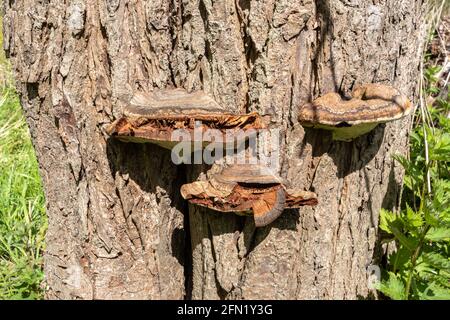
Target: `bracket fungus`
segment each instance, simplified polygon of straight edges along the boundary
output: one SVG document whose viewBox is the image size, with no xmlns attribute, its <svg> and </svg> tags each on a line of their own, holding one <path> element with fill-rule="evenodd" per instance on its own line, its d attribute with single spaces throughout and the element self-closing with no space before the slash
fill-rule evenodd
<svg viewBox="0 0 450 320">
<path fill-rule="evenodd" d="M 193 204 L 203 206 L 221 212 L 232 212 L 248 214 L 253 214 L 256 227 L 260 227 L 268 225 L 280 216 L 285 208 L 296 208 L 306 205 L 317 205 L 317 196 L 312 192 L 294 189 L 287 189 L 283 180 L 272 172 L 268 167 L 260 165 L 246 164 L 235 164 L 224 168 L 221 172 L 212 175 L 208 180 L 196 181 L 182 186 L 181 191 L 182 197 Z"/>
<path fill-rule="evenodd" d="M 222 134 L 226 129 L 236 133 L 240 130 L 261 129 L 266 128 L 265 119 L 256 113 L 244 114 L 234 114 L 226 111 L 213 99 L 202 91 L 189 93 L 184 88 L 157 90 L 149 93 L 136 93 L 123 110 L 123 116 L 110 125 L 107 131 L 110 135 L 127 142 L 151 142 L 170 149 L 180 142 L 179 136 L 173 134 L 175 130 L 179 129 L 188 135 L 188 140 L 192 143 L 200 142 L 205 143 L 202 134 L 196 136 L 195 129 L 203 132 L 209 129 L 219 130 Z M 231 134 L 232 139 L 237 138 Z"/>
<path fill-rule="evenodd" d="M 331 130 L 332 134 L 334 140 L 349 141 L 374 129 L 378 124 L 396 120 L 408 115 L 412 109 L 412 105 L 408 98 L 400 93 L 397 89 L 383 84 L 365 84 L 355 89 L 352 94 L 352 99 L 348 100 L 344 100 L 336 93 L 330 93 L 318 98 L 311 103 L 303 105 L 299 110 L 298 119 L 303 126 Z"/>
</svg>

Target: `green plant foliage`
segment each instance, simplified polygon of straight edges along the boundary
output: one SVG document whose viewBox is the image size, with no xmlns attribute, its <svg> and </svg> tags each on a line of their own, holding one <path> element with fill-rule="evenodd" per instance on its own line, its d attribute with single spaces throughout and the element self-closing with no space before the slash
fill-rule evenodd
<svg viewBox="0 0 450 320">
<path fill-rule="evenodd" d="M 404 189 L 402 210 L 398 214 L 390 211 L 382 210 L 380 218 L 380 229 L 392 235 L 397 246 L 397 251 L 388 256 L 388 266 L 384 272 L 383 279 L 378 285 L 378 290 L 391 299 L 450 299 L 450 141 L 450 122 L 448 116 L 450 108 L 450 100 L 448 95 L 446 99 L 438 98 L 433 105 L 427 106 L 429 113 L 428 119 L 421 118 L 411 135 L 409 159 L 398 155 L 395 159 L 405 168 Z M 432 96 L 441 94 L 436 75 L 441 68 L 431 67 L 424 72 L 426 87 L 425 93 Z"/>
<path fill-rule="evenodd" d="M 42 298 L 42 292 L 41 283 L 43 279 L 42 264 L 42 253 L 44 245 L 44 237 L 46 229 L 45 202 L 38 170 L 38 166 L 25 120 L 23 116 L 17 95 L 12 88 L 2 86 L 0 90 L 0 224 L 0 299 L 35 299 Z M 3 65 L 6 71 L 7 66 Z"/>
</svg>

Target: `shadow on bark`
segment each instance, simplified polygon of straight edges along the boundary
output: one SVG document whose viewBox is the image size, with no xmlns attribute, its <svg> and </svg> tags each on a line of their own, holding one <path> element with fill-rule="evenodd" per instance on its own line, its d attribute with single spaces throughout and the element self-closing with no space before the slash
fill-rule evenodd
<svg viewBox="0 0 450 320">
<path fill-rule="evenodd" d="M 333 32 L 333 21 L 331 13 L 331 6 L 329 0 L 322 1 L 316 1 L 316 16 L 318 21 L 320 21 L 320 27 L 318 32 L 316 41 L 317 45 L 315 50 L 313 63 L 314 67 L 310 70 L 315 74 L 311 74 L 311 78 L 316 80 L 318 83 L 320 78 L 318 72 L 322 63 L 323 63 L 320 58 L 325 50 L 325 46 L 327 42 L 327 36 L 328 38 L 328 48 L 330 56 L 329 67 L 331 75 L 332 87 L 334 92 L 342 93 L 342 83 L 343 79 L 338 80 L 336 69 L 335 57 L 332 46 Z"/>
<path fill-rule="evenodd" d="M 400 201 L 402 192 L 402 186 L 396 181 L 395 176 L 394 166 L 392 166 L 389 175 L 389 180 L 387 189 L 382 204 L 382 208 L 388 210 L 392 211 L 397 209 L 400 205 Z M 380 229 L 378 232 L 376 242 L 374 248 L 372 259 L 374 265 L 377 265 L 385 269 L 387 266 L 388 255 L 393 248 L 386 247 L 382 245 L 388 241 L 393 240 L 393 237 Z M 395 249 L 395 243 L 394 246 Z"/>
<path fill-rule="evenodd" d="M 170 151 L 156 145 L 147 143 L 125 143 L 112 138 L 107 141 L 107 152 L 110 169 L 113 176 L 119 173 L 122 175 L 126 175 L 140 186 L 143 191 L 150 193 L 155 193 L 158 186 L 167 190 L 171 190 L 173 194 L 169 194 L 172 204 L 181 211 L 185 208 L 181 205 L 183 202 L 178 188 L 185 182 L 185 174 L 183 166 L 176 166 L 171 160 Z M 172 179 L 175 175 L 177 179 L 175 181 Z"/>
<path fill-rule="evenodd" d="M 400 200 L 402 195 L 402 185 L 396 180 L 395 175 L 394 166 L 392 165 L 389 175 L 389 180 L 388 184 L 387 191 L 383 199 L 382 205 L 382 209 L 383 208 L 387 210 L 393 210 L 397 209 L 400 204 Z"/>
<path fill-rule="evenodd" d="M 337 168 L 337 172 L 338 178 L 343 178 L 353 172 L 363 169 L 377 154 L 383 142 L 383 138 L 385 129 L 385 125 L 378 125 L 375 129 L 351 142 L 333 141 L 331 137 L 331 131 L 309 128 L 305 128 L 305 136 L 300 151 L 302 155 L 307 144 L 311 145 L 313 151 L 312 158 L 320 158 L 326 153 L 332 158 Z"/>
<path fill-rule="evenodd" d="M 108 139 L 107 144 L 107 154 L 111 173 L 114 178 L 118 174 L 134 181 L 145 193 L 157 193 L 157 186 L 167 191 L 167 195 L 171 202 L 171 206 L 175 208 L 184 215 L 184 229 L 175 229 L 172 235 L 171 248 L 172 254 L 182 266 L 189 264 L 189 259 L 186 254 L 186 246 L 190 244 L 188 222 L 187 205 L 179 191 L 182 184 L 186 183 L 186 169 L 184 165 L 175 165 L 171 160 L 170 151 L 156 145 L 144 143 L 140 144 L 134 143 L 127 143 L 112 139 Z"/>
</svg>

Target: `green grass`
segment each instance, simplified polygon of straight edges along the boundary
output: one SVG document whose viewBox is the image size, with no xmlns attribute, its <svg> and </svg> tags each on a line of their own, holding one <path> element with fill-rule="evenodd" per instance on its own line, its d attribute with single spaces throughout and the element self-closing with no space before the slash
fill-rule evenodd
<svg viewBox="0 0 450 320">
<path fill-rule="evenodd" d="M 12 86 L 11 75 L 8 64 L 2 51 L 0 57 L 0 299 L 38 299 L 43 297 L 43 291 L 40 285 L 43 279 L 42 264 L 42 252 L 44 248 L 44 238 L 47 225 L 44 196 L 38 171 L 38 166 L 28 130 L 17 95 Z"/>
</svg>

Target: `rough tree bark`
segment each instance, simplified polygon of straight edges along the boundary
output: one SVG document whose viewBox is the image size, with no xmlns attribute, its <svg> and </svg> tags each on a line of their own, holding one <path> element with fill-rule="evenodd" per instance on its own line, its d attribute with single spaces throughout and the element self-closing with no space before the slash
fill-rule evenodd
<svg viewBox="0 0 450 320">
<path fill-rule="evenodd" d="M 46 195 L 49 221 L 45 259 L 47 299 L 106 299 L 110 298 L 169 299 L 241 299 L 262 298 L 285 299 L 369 298 L 367 267 L 378 262 L 380 247 L 377 228 L 380 208 L 394 208 L 398 202 L 402 171 L 392 160 L 392 153 L 406 153 L 410 119 L 387 124 L 352 142 L 332 142 L 328 132 L 302 128 L 295 119 L 296 107 L 330 90 L 348 94 L 357 83 L 378 82 L 394 85 L 413 99 L 424 33 L 423 20 L 424 4 L 422 0 L 143 0 L 14 0 L 4 0 L 4 47 L 13 64 L 18 88 L 37 154 Z M 165 87 L 182 87 L 190 90 L 203 89 L 229 110 L 256 111 L 271 115 L 275 125 L 283 129 L 284 139 L 281 174 L 297 185 L 318 194 L 320 203 L 317 207 L 288 210 L 271 226 L 255 230 L 252 219 L 188 207 L 179 194 L 180 184 L 197 178 L 201 168 L 185 165 L 177 167 L 170 162 L 170 153 L 156 146 L 129 144 L 108 140 L 103 127 L 121 114 L 121 99 L 134 90 L 151 90 Z"/>
</svg>

